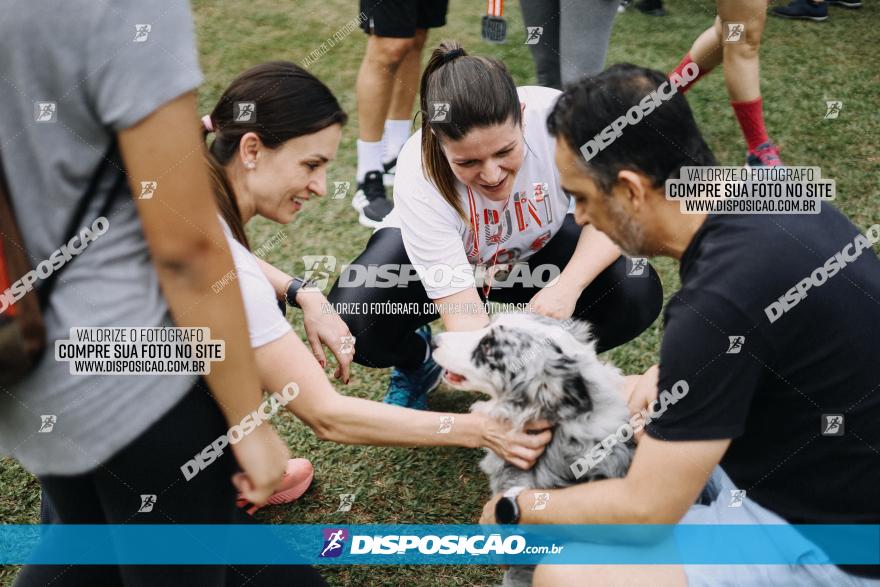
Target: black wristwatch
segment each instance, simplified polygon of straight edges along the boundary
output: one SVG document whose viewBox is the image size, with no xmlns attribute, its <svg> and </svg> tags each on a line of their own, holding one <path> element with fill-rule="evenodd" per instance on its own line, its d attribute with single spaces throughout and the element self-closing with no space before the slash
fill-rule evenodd
<svg viewBox="0 0 880 587">
<path fill-rule="evenodd" d="M 522 486 L 515 486 L 506 491 L 496 504 L 495 509 L 495 517 L 498 524 L 519 524 L 521 513 L 516 500 L 518 495 L 522 493 L 526 488 Z"/>
<path fill-rule="evenodd" d="M 298 277 L 294 277 L 288 285 L 286 290 L 285 297 L 288 305 L 296 307 L 300 307 L 296 300 L 296 296 L 299 291 L 304 288 L 309 289 L 313 288 L 317 289 L 317 285 L 315 281 L 311 279 L 305 279 Z"/>
</svg>

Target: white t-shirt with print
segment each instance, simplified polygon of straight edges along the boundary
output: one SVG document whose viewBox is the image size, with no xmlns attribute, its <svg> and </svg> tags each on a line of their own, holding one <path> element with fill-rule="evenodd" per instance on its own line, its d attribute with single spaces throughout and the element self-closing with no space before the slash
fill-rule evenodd
<svg viewBox="0 0 880 587">
<path fill-rule="evenodd" d="M 256 348 L 272 342 L 292 331 L 292 327 L 280 312 L 273 287 L 261 270 L 255 256 L 236 240 L 228 226 L 221 217 L 221 224 L 232 254 L 239 289 L 240 288 L 247 321 L 251 347 Z"/>
<path fill-rule="evenodd" d="M 558 232 L 571 205 L 569 196 L 561 189 L 559 175 L 555 165 L 555 140 L 546 130 L 546 120 L 560 92 L 556 89 L 529 86 L 516 89 L 523 107 L 523 126 L 526 144 L 523 164 L 514 180 L 512 191 L 507 202 L 490 200 L 456 180 L 456 187 L 462 207 L 469 220 L 465 221 L 443 198 L 438 190 L 424 175 L 421 163 L 421 130 L 410 137 L 399 154 L 394 187 L 394 209 L 378 228 L 399 227 L 410 263 L 418 268 L 425 267 L 506 264 L 525 260 L 540 249 Z M 428 296 L 432 299 L 442 298 L 475 287 L 473 276 L 448 283 L 422 279 Z"/>
</svg>

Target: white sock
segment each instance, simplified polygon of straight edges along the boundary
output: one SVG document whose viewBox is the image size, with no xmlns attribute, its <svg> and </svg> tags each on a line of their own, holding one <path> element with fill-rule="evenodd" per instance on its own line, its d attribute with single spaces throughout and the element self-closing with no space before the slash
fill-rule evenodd
<svg viewBox="0 0 880 587">
<path fill-rule="evenodd" d="M 383 171 L 382 163 L 383 145 L 382 141 L 372 142 L 357 140 L 357 158 L 358 156 L 356 181 L 359 183 L 363 182 L 366 174 L 371 171 Z"/>
<path fill-rule="evenodd" d="M 411 124 L 411 120 L 389 120 L 385 120 L 383 139 L 384 146 L 383 161 L 391 161 L 397 157 L 402 147 L 410 135 Z"/>
</svg>

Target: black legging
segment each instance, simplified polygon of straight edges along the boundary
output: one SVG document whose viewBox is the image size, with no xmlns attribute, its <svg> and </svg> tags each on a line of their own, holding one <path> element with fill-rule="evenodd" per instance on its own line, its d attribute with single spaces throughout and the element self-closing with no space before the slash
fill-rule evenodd
<svg viewBox="0 0 880 587">
<path fill-rule="evenodd" d="M 236 493 L 230 479 L 239 468 L 228 446 L 220 457 L 187 482 L 179 467 L 226 431 L 228 426 L 214 399 L 201 379 L 181 401 L 134 441 L 92 472 L 73 476 L 43 476 L 39 479 L 53 506 L 42 511 L 43 521 L 67 524 L 245 524 L 257 522 L 236 507 Z M 188 587 L 274 586 L 322 586 L 327 585 L 317 572 L 310 566 L 242 565 L 216 566 L 145 566 L 27 565 L 15 581 L 16 586 L 80 586 L 84 585 L 152 587 L 156 585 Z M 157 494 L 152 513 L 137 513 L 141 501 L 140 494 Z"/>
<path fill-rule="evenodd" d="M 593 280 L 578 299 L 573 316 L 591 323 L 599 352 L 613 348 L 633 339 L 645 330 L 657 317 L 662 305 L 662 285 L 654 269 L 649 266 L 647 275 L 642 277 L 626 277 L 626 258 L 620 257 Z M 426 351 L 424 342 L 413 331 L 438 318 L 437 314 L 404 314 L 374 315 L 340 312 L 341 316 L 356 339 L 354 361 L 362 365 L 380 368 L 393 366 L 405 369 L 415 368 L 423 362 Z M 406 287 L 341 287 L 338 279 L 327 298 L 331 303 L 344 310 L 346 303 L 361 305 L 380 302 L 416 304 L 420 307 L 430 300 L 421 282 L 412 282 Z M 410 263 L 398 228 L 383 228 L 373 234 L 363 252 L 351 265 L 367 266 L 389 264 L 406 265 Z M 530 269 L 549 263 L 564 269 L 575 250 L 582 230 L 569 213 L 558 233 L 539 251 L 528 259 Z M 541 288 L 518 285 L 490 290 L 489 300 L 505 303 L 527 303 Z M 354 270 L 351 266 L 345 270 L 349 272 Z"/>
</svg>

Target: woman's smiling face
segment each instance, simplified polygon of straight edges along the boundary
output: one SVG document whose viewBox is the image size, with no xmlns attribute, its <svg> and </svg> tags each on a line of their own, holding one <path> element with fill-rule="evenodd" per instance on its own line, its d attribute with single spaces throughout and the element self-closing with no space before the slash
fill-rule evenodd
<svg viewBox="0 0 880 587">
<path fill-rule="evenodd" d="M 511 119 L 502 124 L 474 128 L 462 138 L 456 141 L 442 139 L 441 144 L 453 173 L 458 180 L 490 200 L 503 201 L 511 194 L 514 180 L 523 163 L 524 155 L 524 141 L 522 128 Z"/>
<path fill-rule="evenodd" d="M 255 168 L 246 174 L 248 190 L 252 195 L 256 213 L 271 220 L 284 224 L 289 223 L 311 197 L 326 195 L 326 165 L 335 157 L 341 136 L 341 125 L 335 124 L 320 131 L 288 140 L 276 149 L 260 148 L 254 159 Z"/>
</svg>

